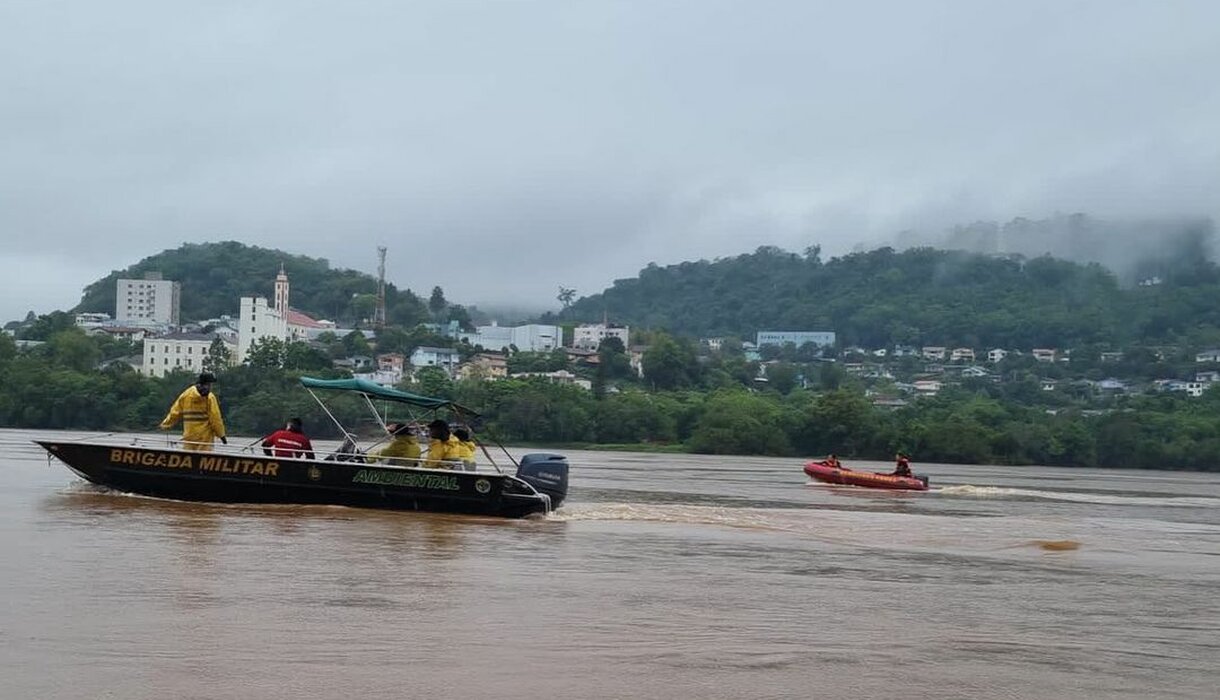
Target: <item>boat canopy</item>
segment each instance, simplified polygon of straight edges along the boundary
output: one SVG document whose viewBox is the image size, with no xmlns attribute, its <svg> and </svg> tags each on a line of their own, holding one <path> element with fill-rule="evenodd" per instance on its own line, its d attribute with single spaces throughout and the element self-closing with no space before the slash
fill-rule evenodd
<svg viewBox="0 0 1220 700">
<path fill-rule="evenodd" d="M 354 392 L 366 396 L 433 410 L 445 408 L 452 408 L 468 415 L 478 415 L 465 407 L 445 399 L 427 397 L 382 386 L 371 381 L 358 378 L 327 380 L 302 376 L 300 380 L 301 384 L 308 389 L 323 389 Z"/>
</svg>

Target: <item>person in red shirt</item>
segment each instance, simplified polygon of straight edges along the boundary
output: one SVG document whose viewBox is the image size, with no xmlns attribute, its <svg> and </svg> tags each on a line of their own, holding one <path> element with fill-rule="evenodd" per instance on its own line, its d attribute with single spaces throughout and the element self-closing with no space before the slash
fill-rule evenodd
<svg viewBox="0 0 1220 700">
<path fill-rule="evenodd" d="M 279 457 L 305 457 L 309 459 L 316 459 L 310 439 L 303 433 L 301 419 L 294 417 L 289 420 L 285 428 L 268 435 L 262 442 L 264 454 Z"/>
</svg>

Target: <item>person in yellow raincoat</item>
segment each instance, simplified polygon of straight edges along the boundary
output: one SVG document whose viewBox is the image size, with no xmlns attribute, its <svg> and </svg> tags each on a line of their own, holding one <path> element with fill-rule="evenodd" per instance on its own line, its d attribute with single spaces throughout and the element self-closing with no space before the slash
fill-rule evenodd
<svg viewBox="0 0 1220 700">
<path fill-rule="evenodd" d="M 428 424 L 430 439 L 427 459 L 424 466 L 432 468 L 447 469 L 454 467 L 454 462 L 460 462 L 462 458 L 460 444 L 457 438 L 452 435 L 447 421 L 436 419 Z"/>
<path fill-rule="evenodd" d="M 468 429 L 461 427 L 452 429 L 453 436 L 458 440 L 460 459 L 462 460 L 465 471 L 475 471 L 476 467 L 476 454 L 477 446 L 471 439 Z"/>
<path fill-rule="evenodd" d="M 199 377 L 197 383 L 185 389 L 178 397 L 161 423 L 159 428 L 167 430 L 171 428 L 181 419 L 183 427 L 183 449 L 198 451 L 211 451 L 214 439 L 218 437 L 222 443 L 227 444 L 226 432 L 217 397 L 211 390 L 215 377 L 211 372 L 203 372 Z"/>
<path fill-rule="evenodd" d="M 369 461 L 378 461 L 401 466 L 416 466 L 421 454 L 421 449 L 415 438 L 413 427 L 404 423 L 391 423 L 386 425 L 386 429 L 392 437 L 391 441 L 383 447 L 368 454 Z"/>
</svg>

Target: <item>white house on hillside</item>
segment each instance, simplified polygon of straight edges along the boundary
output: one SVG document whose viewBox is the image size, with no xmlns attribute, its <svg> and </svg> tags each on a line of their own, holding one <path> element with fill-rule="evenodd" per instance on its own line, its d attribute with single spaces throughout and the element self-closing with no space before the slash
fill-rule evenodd
<svg viewBox="0 0 1220 700">
<path fill-rule="evenodd" d="M 475 378 L 487 380 L 493 380 L 502 379 L 508 377 L 507 366 L 507 357 L 494 353 L 478 353 L 470 361 L 460 366 L 458 371 L 460 379 L 470 379 Z"/>
<path fill-rule="evenodd" d="M 612 324 L 601 323 L 599 324 L 584 324 L 577 326 L 574 330 L 573 347 L 597 350 L 604 339 L 611 337 L 617 337 L 625 348 L 629 347 L 629 327 Z"/>
<path fill-rule="evenodd" d="M 432 366 L 440 367 L 450 376 L 454 376 L 460 357 L 457 351 L 449 348 L 441 348 L 422 346 L 413 351 L 410 358 L 410 364 L 417 369 Z"/>
<path fill-rule="evenodd" d="M 530 324 L 519 326 L 500 326 L 493 322 L 492 326 L 478 326 L 475 333 L 464 333 L 459 335 L 461 339 L 475 346 L 480 346 L 489 351 L 505 351 L 512 347 L 525 352 L 550 352 L 562 346 L 562 330 L 559 326 L 540 324 Z"/>
<path fill-rule="evenodd" d="M 921 349 L 921 354 L 924 359 L 931 360 L 943 361 L 946 356 L 947 348 L 940 346 L 926 346 Z"/>
<path fill-rule="evenodd" d="M 1056 349 L 1038 348 L 1033 348 L 1031 353 L 1036 361 L 1041 362 L 1055 362 L 1057 354 Z"/>
<path fill-rule="evenodd" d="M 975 362 L 975 354 L 972 348 L 963 348 L 959 347 L 952 350 L 950 356 L 950 362 L 967 362 L 971 363 Z"/>
<path fill-rule="evenodd" d="M 108 313 L 99 313 L 85 312 L 76 314 L 75 319 L 75 326 L 83 328 L 94 328 L 104 326 L 111 322 L 112 318 Z"/>
<path fill-rule="evenodd" d="M 578 386 L 587 390 L 591 389 L 592 384 L 590 380 L 581 379 L 573 373 L 567 370 L 562 369 L 549 372 L 527 372 L 515 373 L 510 376 L 513 378 L 524 378 L 539 377 L 547 379 L 551 384 L 570 385 Z"/>
<path fill-rule="evenodd" d="M 85 331 L 88 335 L 96 337 L 104 336 L 113 338 L 117 340 L 125 340 L 133 342 L 139 342 L 149 335 L 149 330 L 145 328 L 122 326 L 102 326 L 100 327 L 92 327 Z"/>
<path fill-rule="evenodd" d="M 162 377 L 176 370 L 182 370 L 194 374 L 204 370 L 204 360 L 209 357 L 209 350 L 214 340 L 220 336 L 213 334 L 176 333 L 145 340 L 141 373 L 151 377 Z M 235 353 L 236 347 L 221 339 L 231 356 Z"/>
</svg>

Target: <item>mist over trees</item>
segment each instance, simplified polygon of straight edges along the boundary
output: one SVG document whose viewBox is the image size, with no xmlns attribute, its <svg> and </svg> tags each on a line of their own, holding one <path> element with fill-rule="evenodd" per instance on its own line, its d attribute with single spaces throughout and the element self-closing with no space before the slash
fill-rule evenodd
<svg viewBox="0 0 1220 700">
<path fill-rule="evenodd" d="M 907 231 L 897 237 L 898 248 L 925 246 L 989 254 L 1015 254 L 1030 258 L 1046 255 L 1081 263 L 1098 263 L 1113 271 L 1123 285 L 1127 286 L 1154 279 L 1184 281 L 1197 271 L 1198 266 L 1213 259 L 1214 222 L 1205 218 L 1174 218 L 1131 220 L 1107 220 L 1077 213 L 1034 220 L 1019 216 L 1006 223 L 982 221 L 956 226 L 946 232 L 935 234 Z"/>
<path fill-rule="evenodd" d="M 758 330 L 834 330 L 841 345 L 884 347 L 902 344 L 1009 348 L 1103 346 L 1180 341 L 1203 344 L 1220 342 L 1220 269 L 1203 255 L 1207 230 L 1201 229 L 1142 261 L 1142 269 L 1155 274 L 1149 284 L 1125 286 L 1113 271 L 1097 263 L 1077 263 L 1046 256 L 995 255 L 924 248 L 897 251 L 889 247 L 822 260 L 816 247 L 800 255 L 769 246 L 735 257 L 665 266 L 649 265 L 636 278 L 616 280 L 609 290 L 574 301 L 564 317 L 591 321 L 607 314 L 613 321 L 643 328 L 664 328 L 677 335 L 693 337 L 728 336 L 751 340 Z"/>
</svg>

